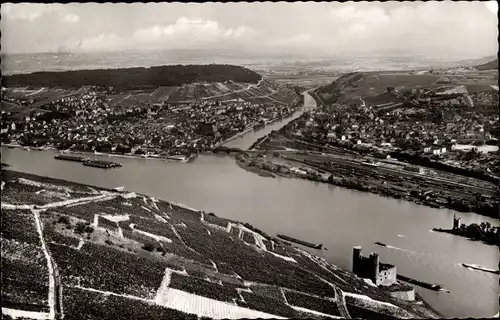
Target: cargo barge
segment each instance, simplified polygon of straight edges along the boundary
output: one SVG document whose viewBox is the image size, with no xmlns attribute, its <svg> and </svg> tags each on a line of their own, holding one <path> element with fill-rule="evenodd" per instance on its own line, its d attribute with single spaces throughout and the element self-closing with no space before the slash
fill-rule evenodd
<svg viewBox="0 0 500 320">
<path fill-rule="evenodd" d="M 122 164 L 114 162 L 109 161 L 97 160 L 90 160 L 83 162 L 84 167 L 85 166 L 88 166 L 106 169 L 109 168 L 121 167 L 123 165 Z"/>
<path fill-rule="evenodd" d="M 444 291 L 449 292 L 449 290 L 443 288 L 443 286 L 438 284 L 433 284 L 418 280 L 408 277 L 398 274 L 397 274 L 396 278 L 409 284 L 413 284 L 421 287 L 424 288 L 435 291 Z"/>
<path fill-rule="evenodd" d="M 468 268 L 485 272 L 487 272 L 495 274 L 500 274 L 500 270 L 496 270 L 480 266 L 471 264 L 467 264 L 463 263 L 461 265 L 466 268 Z"/>
<path fill-rule="evenodd" d="M 320 250 L 323 249 L 323 245 L 321 244 L 316 245 L 302 240 L 297 239 L 284 235 L 281 234 L 277 234 L 277 237 L 287 241 L 293 242 L 301 245 L 306 246 L 311 248 Z"/>
<path fill-rule="evenodd" d="M 60 160 L 72 161 L 79 162 L 85 162 L 90 160 L 81 156 L 68 155 L 62 154 L 57 154 L 59 155 L 55 155 L 54 158 Z"/>
</svg>

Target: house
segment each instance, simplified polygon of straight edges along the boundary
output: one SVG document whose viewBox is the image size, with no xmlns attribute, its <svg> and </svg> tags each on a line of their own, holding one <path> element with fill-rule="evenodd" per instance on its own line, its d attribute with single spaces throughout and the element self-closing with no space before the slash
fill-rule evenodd
<svg viewBox="0 0 500 320">
<path fill-rule="evenodd" d="M 436 145 L 432 147 L 432 151 L 433 155 L 438 155 L 443 154 L 447 152 L 447 148 L 444 146 L 440 145 Z"/>
</svg>

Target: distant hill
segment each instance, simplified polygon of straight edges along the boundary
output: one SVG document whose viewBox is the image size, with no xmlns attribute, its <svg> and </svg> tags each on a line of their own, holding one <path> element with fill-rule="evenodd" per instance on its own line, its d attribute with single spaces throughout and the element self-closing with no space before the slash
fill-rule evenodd
<svg viewBox="0 0 500 320">
<path fill-rule="evenodd" d="M 464 67 L 480 65 L 491 61 L 497 58 L 493 55 L 490 56 L 488 56 L 480 58 L 466 59 L 454 62 L 453 65 L 454 67 L 460 66 Z"/>
<path fill-rule="evenodd" d="M 128 89 L 143 88 L 163 86 L 179 86 L 190 83 L 203 81 L 210 82 L 218 82 L 229 81 L 249 83 L 256 83 L 262 78 L 259 74 L 246 68 L 232 65 L 220 65 L 212 64 L 210 65 L 178 65 L 143 68 L 104 69 L 98 70 L 85 70 L 58 72 L 37 72 L 29 74 L 23 74 L 11 75 L 3 77 L 2 86 L 7 87 L 21 86 L 77 88 L 90 85 L 112 86 L 117 88 Z"/>
<path fill-rule="evenodd" d="M 499 65 L 499 63 L 498 59 L 498 58 L 485 63 L 477 65 L 474 67 L 478 70 L 491 70 L 498 69 Z"/>
<path fill-rule="evenodd" d="M 322 103 L 328 104 L 335 103 L 342 95 L 343 89 L 349 86 L 353 83 L 362 79 L 363 77 L 363 73 L 357 72 L 353 72 L 345 74 L 334 81 L 330 84 L 323 86 L 319 88 L 314 91 L 316 95 L 320 98 Z"/>
</svg>

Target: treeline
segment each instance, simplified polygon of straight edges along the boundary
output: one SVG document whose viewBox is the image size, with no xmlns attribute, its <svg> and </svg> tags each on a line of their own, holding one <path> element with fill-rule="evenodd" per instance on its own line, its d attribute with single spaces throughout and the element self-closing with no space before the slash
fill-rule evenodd
<svg viewBox="0 0 500 320">
<path fill-rule="evenodd" d="M 7 87 L 23 86 L 38 87 L 48 87 L 79 88 L 83 86 L 94 86 L 113 87 L 119 89 L 137 89 L 162 86 L 179 86 L 190 83 L 203 81 L 210 82 L 221 82 L 228 81 L 252 83 L 257 83 L 262 77 L 255 72 L 243 67 L 230 65 L 220 65 L 212 64 L 210 65 L 182 65 L 162 66 L 146 68 L 142 67 L 138 68 L 107 69 L 93 70 L 82 70 L 58 72 L 37 72 L 29 74 L 21 74 L 4 76 L 2 82 L 2 86 Z"/>
</svg>

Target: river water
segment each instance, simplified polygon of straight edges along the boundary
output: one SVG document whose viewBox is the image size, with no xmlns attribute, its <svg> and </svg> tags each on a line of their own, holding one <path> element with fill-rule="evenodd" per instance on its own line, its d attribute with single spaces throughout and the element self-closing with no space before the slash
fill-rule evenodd
<svg viewBox="0 0 500 320">
<path fill-rule="evenodd" d="M 417 287 L 417 292 L 437 310 L 447 317 L 490 317 L 498 312 L 498 299 L 499 295 L 498 276 L 480 271 L 472 271 L 458 265 L 462 263 L 476 264 L 494 269 L 498 269 L 499 253 L 497 248 L 447 234 L 430 232 L 433 227 L 452 227 L 454 211 L 430 208 L 407 202 L 303 180 L 282 178 L 265 178 L 241 169 L 231 157 L 218 155 L 201 155 L 191 163 L 166 162 L 161 160 L 115 158 L 124 165 L 118 169 L 105 170 L 84 166 L 79 163 L 54 160 L 54 151 L 27 151 L 2 147 L 3 160 L 14 170 L 105 187 L 123 186 L 129 190 L 180 203 L 225 217 L 249 223 L 270 234 L 282 233 L 311 242 L 324 244 L 329 250 L 317 253 L 331 262 L 345 269 L 351 269 L 352 246 L 361 245 L 365 254 L 376 250 L 380 255 L 381 261 L 396 265 L 400 274 L 428 282 L 441 284 L 452 293 L 428 291 Z M 262 135 L 285 124 L 289 119 L 257 132 L 250 132 L 242 138 L 232 141 L 231 146 L 246 148 Z M 471 213 L 457 213 L 465 223 L 488 221 L 493 225 L 498 225 L 497 221 Z M 306 93 L 305 106 L 313 106 L 314 100 Z M 375 246 L 376 240 L 393 246 L 389 248 Z M 97 158 L 109 159 L 106 155 Z"/>
<path fill-rule="evenodd" d="M 235 148 L 239 148 L 245 150 L 251 147 L 254 142 L 262 137 L 268 135 L 271 131 L 280 129 L 282 127 L 293 120 L 299 117 L 308 109 L 316 107 L 316 103 L 313 97 L 306 92 L 304 94 L 304 107 L 296 111 L 292 116 L 277 122 L 268 125 L 260 130 L 249 132 L 249 133 L 231 140 L 224 145 L 227 147 Z"/>
</svg>

